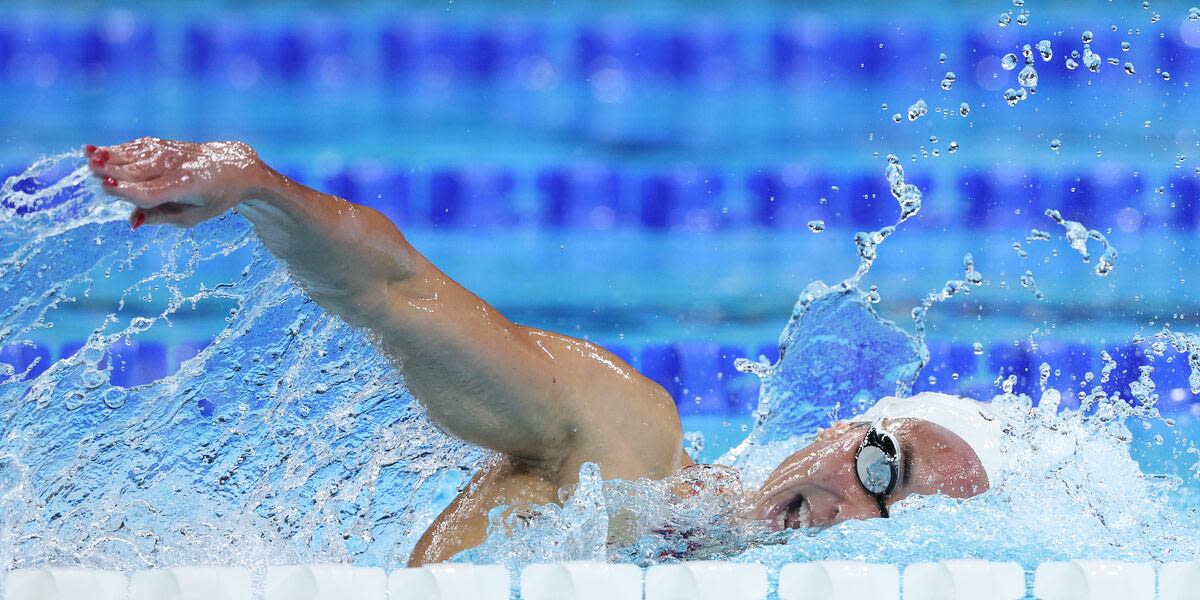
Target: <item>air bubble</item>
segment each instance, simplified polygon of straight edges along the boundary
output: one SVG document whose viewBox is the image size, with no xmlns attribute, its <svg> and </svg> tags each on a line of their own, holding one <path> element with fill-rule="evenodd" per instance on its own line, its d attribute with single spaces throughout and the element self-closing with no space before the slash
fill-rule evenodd
<svg viewBox="0 0 1200 600">
<path fill-rule="evenodd" d="M 1004 70 L 1012 70 L 1016 67 L 1017 63 L 1017 56 L 1013 53 L 1008 53 L 1002 57 L 1001 65 Z"/>
<path fill-rule="evenodd" d="M 1029 21 L 1028 13 L 1022 13 L 1017 16 L 1016 21 L 1017 25 L 1022 26 L 1027 26 Z"/>
<path fill-rule="evenodd" d="M 983 355 L 984 351 L 983 345 L 979 342 L 974 342 L 972 346 L 973 352 L 976 356 Z"/>
<path fill-rule="evenodd" d="M 810 231 L 814 233 L 820 233 L 824 231 L 826 227 L 824 220 L 812 220 L 807 223 L 807 226 Z"/>
<path fill-rule="evenodd" d="M 1011 15 L 1008 13 L 1002 13 L 999 18 L 998 23 L 999 27 L 1007 27 L 1011 23 L 1012 19 Z"/>
<path fill-rule="evenodd" d="M 1189 9 L 1188 15 L 1188 19 L 1192 21 L 1200 20 L 1200 8 L 1196 7 L 1192 7 L 1194 8 Z"/>
<path fill-rule="evenodd" d="M 1126 62 L 1123 68 L 1126 74 L 1131 75 L 1135 75 L 1135 70 L 1134 65 L 1130 62 Z"/>
<path fill-rule="evenodd" d="M 943 64 L 947 61 L 947 57 L 945 53 L 941 53 L 938 58 L 939 62 L 939 63 Z"/>
<path fill-rule="evenodd" d="M 968 103 L 964 102 L 959 105 L 959 112 L 960 116 L 965 117 L 969 115 L 971 109 Z"/>
<path fill-rule="evenodd" d="M 900 113 L 897 113 L 893 114 L 892 119 L 895 123 L 899 123 L 902 122 L 903 118 L 901 114 Z"/>
<path fill-rule="evenodd" d="M 1056 138 L 1051 140 L 1050 145 L 1050 150 L 1057 152 L 1061 149 L 1061 140 Z"/>
<path fill-rule="evenodd" d="M 1127 52 L 1131 50 L 1131 45 L 1129 41 L 1125 41 L 1121 43 L 1121 49 L 1123 52 Z"/>
<path fill-rule="evenodd" d="M 947 151 L 951 153 L 956 152 L 959 148 L 959 144 L 955 141 L 951 140 L 947 147 Z"/>
<path fill-rule="evenodd" d="M 1072 58 L 1066 58 L 1065 65 L 1068 70 L 1075 70 L 1079 66 L 1077 61 Z"/>
<path fill-rule="evenodd" d="M 1086 44 L 1090 44 L 1093 40 L 1093 33 L 1089 30 L 1083 32 L 1081 36 L 1082 43 Z"/>
<path fill-rule="evenodd" d="M 1163 71 L 1161 75 L 1163 79 L 1163 80 L 1168 81 L 1171 79 L 1171 74 L 1167 71 Z M 1185 84 L 1186 86 L 1186 81 Z"/>
<path fill-rule="evenodd" d="M 956 74 L 953 72 L 947 72 L 945 76 L 941 82 L 941 88 L 946 91 L 950 90 L 956 80 Z"/>
</svg>

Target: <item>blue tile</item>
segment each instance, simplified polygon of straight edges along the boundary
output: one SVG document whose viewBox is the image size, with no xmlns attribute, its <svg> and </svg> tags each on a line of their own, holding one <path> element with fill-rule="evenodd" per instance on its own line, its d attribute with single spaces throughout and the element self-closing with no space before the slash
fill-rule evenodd
<svg viewBox="0 0 1200 600">
<path fill-rule="evenodd" d="M 987 225 L 990 212 L 994 202 L 991 178 L 980 172 L 971 172 L 960 177 L 958 182 L 960 199 L 964 206 L 963 217 L 963 222 L 966 226 L 974 228 L 982 228 Z"/>
<path fill-rule="evenodd" d="M 1178 176 L 1172 179 L 1167 189 L 1167 193 L 1174 203 L 1174 207 L 1170 209 L 1170 223 L 1178 228 L 1192 229 L 1200 225 L 1200 184 L 1194 176 Z"/>
<path fill-rule="evenodd" d="M 645 177 L 641 183 L 641 208 L 640 213 L 642 225 L 651 229 L 666 229 L 670 223 L 670 215 L 676 204 L 677 190 L 669 176 L 661 174 L 656 174 Z"/>
<path fill-rule="evenodd" d="M 677 348 L 671 344 L 648 344 L 641 350 L 641 372 L 647 377 L 662 386 L 675 400 L 677 404 L 683 402 L 682 393 L 683 386 L 681 378 L 682 362 Z"/>
<path fill-rule="evenodd" d="M 540 222 L 545 226 L 605 230 L 628 223 L 627 216 L 621 206 L 621 179 L 617 173 L 607 168 L 586 166 L 577 168 L 556 167 L 542 171 L 536 178 L 536 185 L 541 201 Z"/>
<path fill-rule="evenodd" d="M 987 363 L 989 372 L 992 377 L 999 376 L 1006 378 L 1011 375 L 1015 375 L 1017 379 L 1014 392 L 1018 393 L 1033 394 L 1037 382 L 1038 372 L 1025 346 L 1015 346 L 1010 342 L 990 344 L 987 349 Z"/>
<path fill-rule="evenodd" d="M 41 344 L 31 342 L 26 344 L 12 344 L 0 347 L 0 361 L 13 367 L 16 373 L 23 372 L 33 364 L 27 376 L 28 379 L 33 379 L 48 369 L 51 363 L 51 356 L 48 348 Z"/>
<path fill-rule="evenodd" d="M 153 382 L 167 375 L 168 360 L 166 347 L 162 343 L 141 341 L 126 342 L 120 340 L 110 348 L 109 362 L 111 366 L 110 383 L 124 387 L 132 387 Z"/>
<path fill-rule="evenodd" d="M 680 361 L 681 395 L 675 398 L 681 414 L 724 414 L 729 412 L 728 396 L 723 374 L 721 350 L 718 344 L 709 342 L 683 342 L 675 345 Z"/>
</svg>

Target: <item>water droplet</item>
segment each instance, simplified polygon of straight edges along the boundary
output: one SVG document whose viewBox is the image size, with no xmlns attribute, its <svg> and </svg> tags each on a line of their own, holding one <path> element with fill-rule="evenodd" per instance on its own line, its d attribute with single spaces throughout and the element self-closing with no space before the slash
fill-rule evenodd
<svg viewBox="0 0 1200 600">
<path fill-rule="evenodd" d="M 85 397 L 83 393 L 77 390 L 70 390 L 64 397 L 64 407 L 69 411 L 74 411 L 81 407 L 84 401 Z"/>
<path fill-rule="evenodd" d="M 1142 2 L 1142 8 L 1145 10 L 1149 9 L 1150 5 L 1150 1 L 1146 0 Z"/>
<path fill-rule="evenodd" d="M 125 405 L 127 398 L 127 392 L 121 388 L 111 388 L 103 394 L 103 401 L 106 406 L 111 409 L 118 409 Z"/>
<path fill-rule="evenodd" d="M 888 107 L 889 106 L 885 103 L 884 102 L 881 106 L 881 108 L 883 111 L 887 111 Z"/>
<path fill-rule="evenodd" d="M 1023 7 L 1024 5 L 1024 0 L 1012 0 L 1013 5 L 1017 7 Z"/>
<path fill-rule="evenodd" d="M 935 144 L 938 142 L 938 138 L 935 136 L 930 136 L 930 142 L 931 144 Z"/>
<path fill-rule="evenodd" d="M 1164 71 L 1163 70 L 1162 75 L 1163 80 L 1168 81 L 1170 80 L 1171 76 L 1169 72 L 1168 71 Z M 1186 87 L 1186 83 L 1185 81 L 1185 85 Z"/>
<path fill-rule="evenodd" d="M 1012 70 L 1016 67 L 1017 63 L 1017 56 L 1013 53 L 1008 53 L 1002 57 L 1001 65 L 1004 70 Z"/>
<path fill-rule="evenodd" d="M 941 88 L 946 91 L 950 90 L 956 80 L 956 74 L 953 72 L 947 72 L 944 78 L 941 82 Z"/>
<path fill-rule="evenodd" d="M 973 351 L 975 355 L 983 355 L 984 351 L 983 345 L 979 342 L 974 342 L 972 346 Z"/>
<path fill-rule="evenodd" d="M 1083 63 L 1090 71 L 1094 73 L 1099 71 L 1102 61 L 1101 57 L 1099 55 L 1088 50 L 1083 54 Z"/>
<path fill-rule="evenodd" d="M 1150 128 L 1151 126 L 1151 121 L 1148 120 L 1144 122 L 1144 128 Z"/>
<path fill-rule="evenodd" d="M 1024 88 L 1036 89 L 1038 82 L 1038 74 L 1032 65 L 1026 65 L 1020 72 L 1018 76 L 1018 81 Z"/>
<path fill-rule="evenodd" d="M 1012 88 L 1008 88 L 1004 93 L 1003 97 L 1006 102 L 1009 106 L 1015 106 L 1021 99 L 1017 91 Z"/>
<path fill-rule="evenodd" d="M 1082 43 L 1086 44 L 1090 44 L 1093 40 L 1093 34 L 1089 29 L 1081 34 Z"/>
<path fill-rule="evenodd" d="M 1048 61 L 1052 59 L 1053 53 L 1050 40 L 1043 40 L 1038 42 L 1036 47 L 1044 61 Z"/>
<path fill-rule="evenodd" d="M 824 231 L 826 227 L 824 220 L 812 220 L 807 223 L 808 229 L 814 233 L 820 233 Z"/>
<path fill-rule="evenodd" d="M 1079 65 L 1075 60 L 1071 58 L 1067 58 L 1065 64 L 1066 68 L 1069 70 L 1075 70 Z"/>
<path fill-rule="evenodd" d="M 971 109 L 968 103 L 964 102 L 960 104 L 959 111 L 960 116 L 965 117 L 969 115 Z"/>
<path fill-rule="evenodd" d="M 1123 68 L 1126 74 L 1131 75 L 1135 75 L 1135 70 L 1134 65 L 1130 62 L 1126 62 Z"/>
<path fill-rule="evenodd" d="M 1050 141 L 1050 147 L 1052 151 L 1058 152 L 1061 147 L 1061 140 L 1056 138 Z"/>
<path fill-rule="evenodd" d="M 953 153 L 957 151 L 960 145 L 955 141 L 951 140 L 949 143 L 947 149 L 948 152 Z"/>
<path fill-rule="evenodd" d="M 873 304 L 877 304 L 881 301 L 881 297 L 878 290 L 877 286 L 872 285 L 865 298 L 868 302 Z"/>
<path fill-rule="evenodd" d="M 999 27 L 1007 27 L 1011 23 L 1012 19 L 1011 15 L 1008 13 L 1002 13 L 999 18 L 998 23 Z"/>
<path fill-rule="evenodd" d="M 1124 52 L 1128 52 L 1131 48 L 1131 44 L 1127 41 L 1123 41 L 1121 44 L 1121 50 Z"/>
<path fill-rule="evenodd" d="M 1034 61 L 1032 48 L 1029 44 L 1025 44 L 1022 49 L 1022 55 L 1024 59 L 1024 64 L 1033 64 Z"/>
<path fill-rule="evenodd" d="M 1192 7 L 1194 8 L 1189 9 L 1188 15 L 1188 19 L 1194 21 L 1200 20 L 1200 8 L 1196 7 Z"/>
<path fill-rule="evenodd" d="M 1161 20 L 1161 16 L 1159 13 L 1155 12 L 1151 17 L 1150 21 L 1152 24 L 1157 23 Z"/>
<path fill-rule="evenodd" d="M 939 62 L 940 63 L 944 64 L 946 62 L 947 58 L 946 54 L 945 53 L 941 53 L 938 58 Z"/>
<path fill-rule="evenodd" d="M 896 113 L 892 116 L 892 120 L 897 123 L 898 123 L 902 122 L 903 118 L 901 114 L 900 113 Z"/>
<path fill-rule="evenodd" d="M 908 108 L 907 114 L 910 121 L 914 121 L 927 114 L 928 112 L 928 107 L 926 103 L 923 99 L 920 99 Z"/>
</svg>

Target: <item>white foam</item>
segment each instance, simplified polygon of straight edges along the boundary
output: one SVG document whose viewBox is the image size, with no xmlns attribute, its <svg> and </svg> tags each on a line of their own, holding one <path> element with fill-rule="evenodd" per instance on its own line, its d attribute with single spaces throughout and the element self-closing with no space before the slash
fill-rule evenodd
<svg viewBox="0 0 1200 600">
<path fill-rule="evenodd" d="M 521 575 L 520 590 L 522 600 L 641 600 L 643 588 L 642 570 L 635 565 L 580 561 L 548 564 L 538 564 L 527 567 Z"/>
<path fill-rule="evenodd" d="M 866 597 L 875 600 L 899 600 L 899 572 L 895 566 L 854 561 L 819 561 L 810 563 L 794 563 L 783 566 L 779 573 L 779 596 L 781 600 L 859 600 Z"/>
<path fill-rule="evenodd" d="M 298 565 L 273 567 L 266 571 L 264 600 L 386 600 L 386 575 L 381 568 L 363 568 L 339 565 Z"/>
<path fill-rule="evenodd" d="M 5 577 L 6 600 L 124 600 L 127 586 L 125 575 L 119 572 L 85 569 L 34 568 L 12 571 Z"/>
<path fill-rule="evenodd" d="M 916 563 L 908 566 L 904 572 L 904 600 L 1019 600 L 1025 597 L 1025 573 L 1020 564 L 1013 562 L 992 562 L 980 560 L 948 560 L 935 563 Z"/>
<path fill-rule="evenodd" d="M 387 585 L 389 600 L 508 600 L 510 589 L 509 571 L 501 566 L 446 563 L 394 571 L 390 574 Z"/>
<path fill-rule="evenodd" d="M 248 570 L 239 568 L 203 567 L 174 567 L 172 568 L 138 571 L 132 574 L 130 586 L 130 600 L 250 600 L 252 592 L 251 575 Z"/>
<path fill-rule="evenodd" d="M 719 561 L 696 561 L 678 564 L 652 566 L 646 571 L 645 600 L 675 600 L 681 598 L 692 600 L 765 600 L 767 593 L 767 571 L 765 565 L 734 563 Z"/>
<path fill-rule="evenodd" d="M 1035 596 L 1042 600 L 1153 600 L 1155 591 L 1155 575 L 1153 567 L 1149 565 L 1106 560 L 1077 560 L 1066 562 L 1053 562 L 1040 564 L 1035 573 Z"/>
<path fill-rule="evenodd" d="M 1200 600 L 1200 561 L 1180 563 L 1171 563 L 1165 564 L 1160 568 L 1159 595 L 1159 600 Z"/>
</svg>

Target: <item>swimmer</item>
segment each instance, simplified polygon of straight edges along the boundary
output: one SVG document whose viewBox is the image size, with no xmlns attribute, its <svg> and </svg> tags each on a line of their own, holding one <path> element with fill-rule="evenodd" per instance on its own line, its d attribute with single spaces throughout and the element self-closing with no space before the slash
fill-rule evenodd
<svg viewBox="0 0 1200 600">
<path fill-rule="evenodd" d="M 485 542 L 489 510 L 500 505 L 557 503 L 559 489 L 577 483 L 581 465 L 595 462 L 606 479 L 666 479 L 694 465 L 682 448 L 681 422 L 674 401 L 664 389 L 603 348 L 578 339 L 514 323 L 439 270 L 409 244 L 396 225 L 375 210 L 299 185 L 266 165 L 248 145 L 239 142 L 197 143 L 144 138 L 111 147 L 85 147 L 91 170 L 108 192 L 133 204 L 131 227 L 162 223 L 187 228 L 234 210 L 247 218 L 268 250 L 279 259 L 314 301 L 352 325 L 368 329 L 434 422 L 462 440 L 497 452 L 501 457 L 482 468 L 418 541 L 410 565 L 439 562 Z M 758 490 L 748 494 L 749 517 L 774 529 L 825 528 L 846 520 L 887 517 L 893 504 L 913 494 L 970 497 L 988 490 L 1005 469 L 1000 422 L 983 403 L 939 394 L 923 394 L 907 399 L 885 398 L 863 415 L 821 431 L 812 444 L 785 459 Z"/>
</svg>

